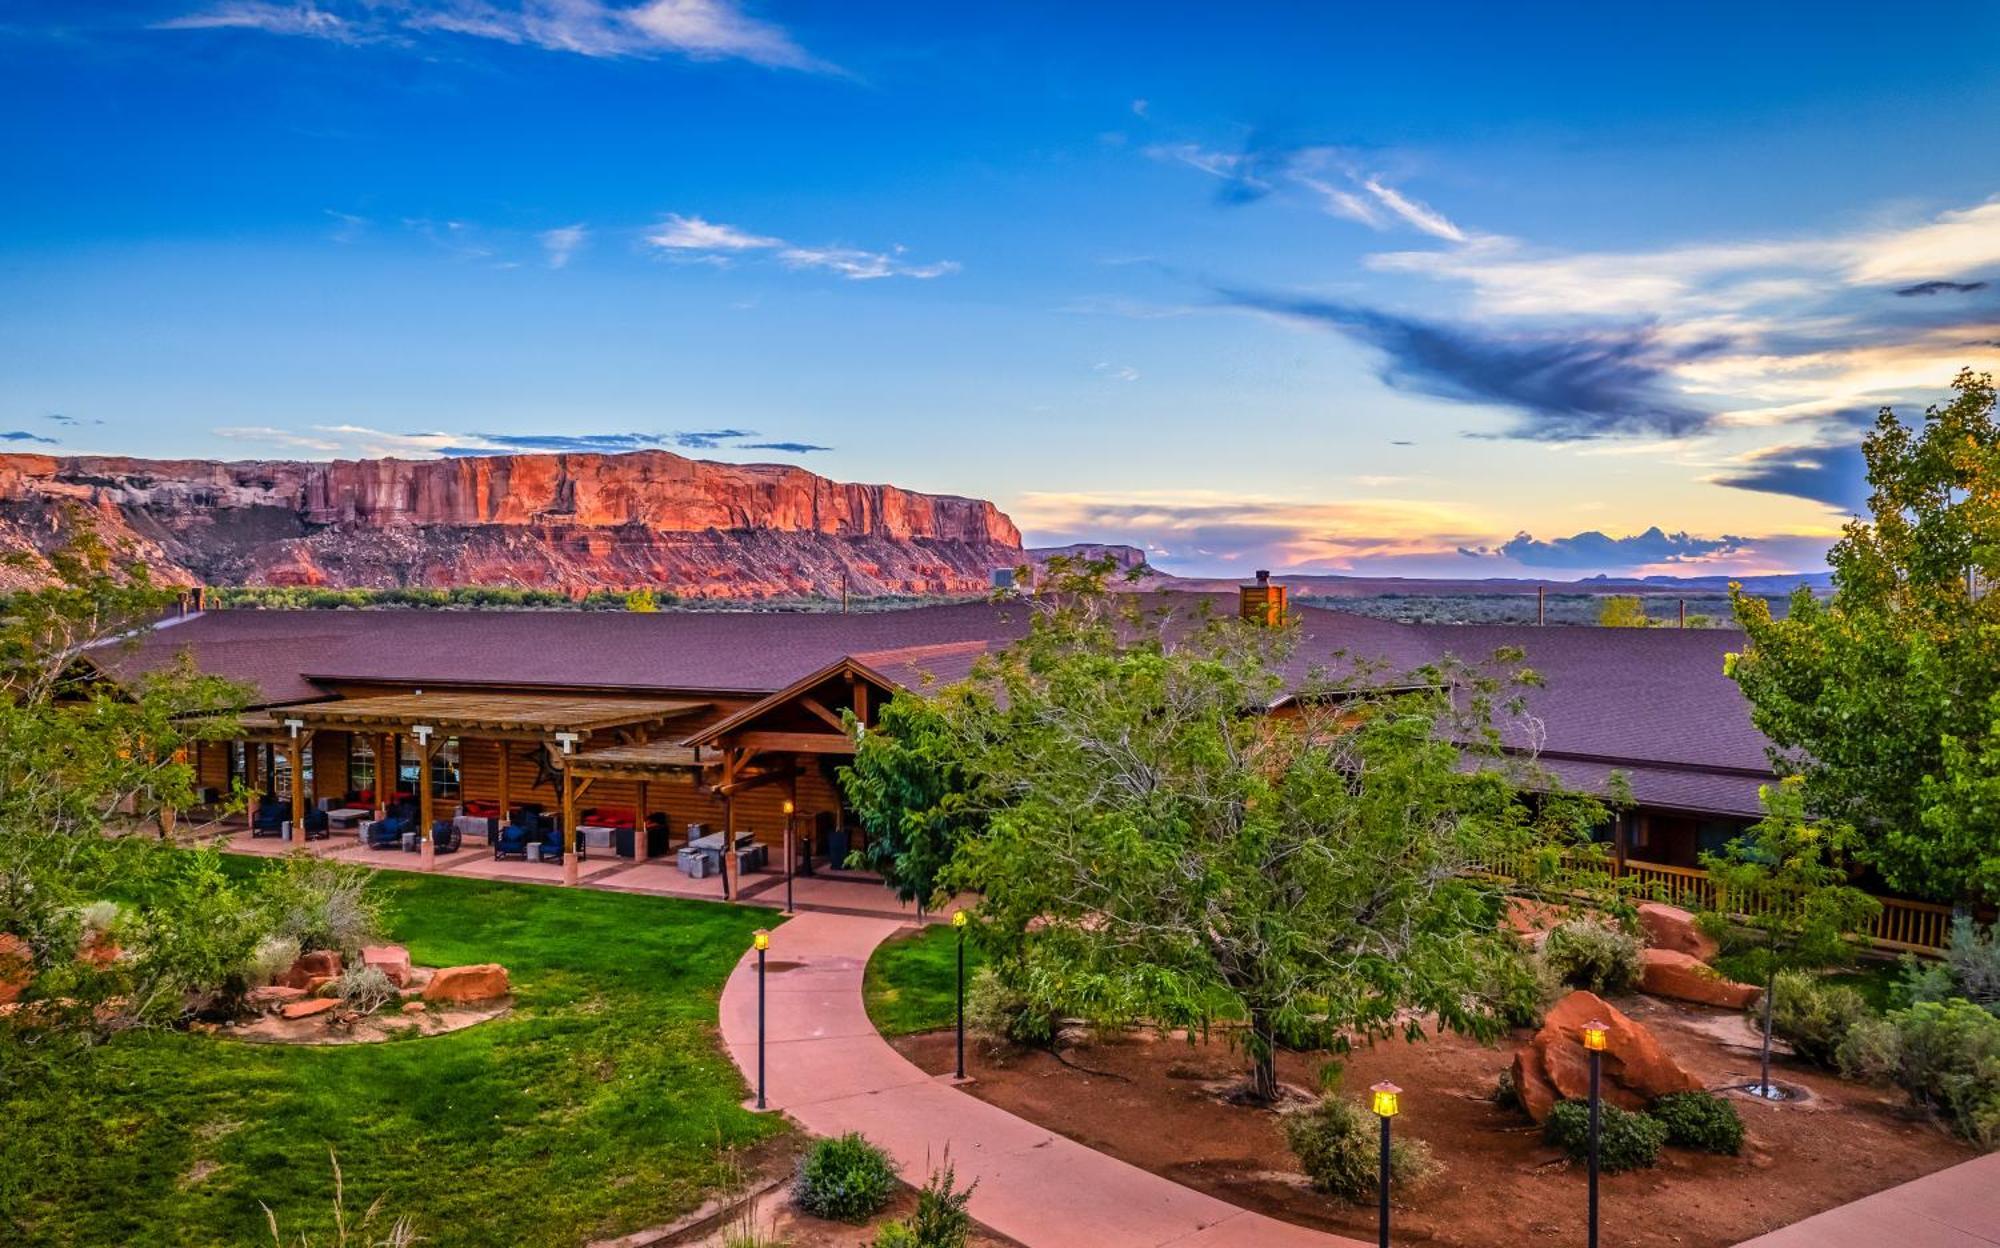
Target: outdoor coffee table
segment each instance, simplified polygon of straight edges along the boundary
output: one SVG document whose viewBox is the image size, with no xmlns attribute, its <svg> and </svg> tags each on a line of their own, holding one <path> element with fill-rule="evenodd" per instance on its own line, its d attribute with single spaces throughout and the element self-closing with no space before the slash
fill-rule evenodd
<svg viewBox="0 0 2000 1248">
<path fill-rule="evenodd" d="M 361 821 L 370 817 L 374 812 L 368 808 L 343 807 L 330 809 L 326 812 L 330 826 L 343 828 L 354 827 Z"/>
</svg>

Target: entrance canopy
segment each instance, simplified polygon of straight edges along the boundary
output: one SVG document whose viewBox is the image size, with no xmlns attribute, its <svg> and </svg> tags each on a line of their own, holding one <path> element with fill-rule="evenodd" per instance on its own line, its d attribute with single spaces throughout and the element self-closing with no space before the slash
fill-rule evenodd
<svg viewBox="0 0 2000 1248">
<path fill-rule="evenodd" d="M 545 740 L 573 736 L 578 742 L 598 734 L 613 733 L 642 735 L 680 717 L 706 710 L 710 703 L 684 700 L 627 698 L 612 699 L 542 694 L 440 692 L 370 696 L 277 709 L 273 719 L 298 719 L 309 729 L 410 733 L 422 727 L 441 737 L 469 735 L 495 739 Z"/>
</svg>

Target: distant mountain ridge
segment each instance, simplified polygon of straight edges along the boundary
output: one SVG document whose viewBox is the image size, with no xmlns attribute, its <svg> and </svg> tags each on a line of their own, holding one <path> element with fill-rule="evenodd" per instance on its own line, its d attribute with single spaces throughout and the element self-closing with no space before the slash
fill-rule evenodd
<svg viewBox="0 0 2000 1248">
<path fill-rule="evenodd" d="M 0 550 L 42 551 L 61 538 L 66 507 L 85 508 L 106 537 L 132 547 L 160 579 L 183 584 L 360 587 L 515 585 L 570 590 L 662 588 L 689 595 L 730 598 L 802 595 L 965 594 L 988 589 L 994 569 L 1026 562 L 1018 528 L 990 501 L 878 485 L 842 483 L 787 465 L 703 462 L 660 450 L 620 454 L 520 454 L 425 460 L 246 461 L 158 460 L 103 456 L 0 455 Z M 31 581 L 33 572 L 9 571 L 0 584 Z"/>
<path fill-rule="evenodd" d="M 1400 594 L 1529 595 L 1542 591 L 1597 594 L 1721 593 L 1737 582 L 1748 592 L 1761 595 L 1785 594 L 1802 585 L 1819 593 L 1831 589 L 1831 572 L 1808 572 L 1730 576 L 1725 575 L 1617 577 L 1602 574 L 1573 579 L 1505 577 L 1475 578 L 1370 577 L 1365 575 L 1272 573 L 1273 580 L 1286 586 L 1294 596 L 1337 597 L 1377 597 Z M 1178 576 L 1152 571 L 1144 585 L 1214 592 L 1229 590 L 1251 579 L 1248 575 L 1230 578 Z"/>
</svg>

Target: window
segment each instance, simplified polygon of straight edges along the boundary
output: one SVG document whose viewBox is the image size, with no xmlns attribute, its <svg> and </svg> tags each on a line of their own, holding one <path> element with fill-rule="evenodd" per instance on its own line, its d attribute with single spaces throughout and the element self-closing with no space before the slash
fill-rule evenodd
<svg viewBox="0 0 2000 1248">
<path fill-rule="evenodd" d="M 373 746 L 359 733 L 349 734 L 348 760 L 349 792 L 357 794 L 364 791 L 372 791 L 375 783 L 375 762 Z"/>
<path fill-rule="evenodd" d="M 441 744 L 433 756 L 431 771 L 432 793 L 434 799 L 458 800 L 461 793 L 460 750 L 458 739 L 448 739 Z"/>
</svg>

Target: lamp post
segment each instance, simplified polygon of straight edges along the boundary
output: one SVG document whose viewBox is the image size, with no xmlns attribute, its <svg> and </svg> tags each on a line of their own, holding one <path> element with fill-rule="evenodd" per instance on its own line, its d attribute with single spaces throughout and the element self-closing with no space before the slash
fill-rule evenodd
<svg viewBox="0 0 2000 1248">
<path fill-rule="evenodd" d="M 1588 1248 L 1598 1248 L 1600 1112 L 1601 1056 L 1608 1043 L 1607 1027 L 1602 1021 L 1593 1020 L 1582 1026 L 1582 1040 L 1589 1059 L 1589 1127 L 1587 1240 Z"/>
<path fill-rule="evenodd" d="M 788 797 L 782 804 L 784 821 L 786 904 L 785 911 L 787 915 L 794 913 L 793 894 L 793 882 L 795 858 L 795 803 Z"/>
<path fill-rule="evenodd" d="M 762 1110 L 766 1109 L 765 1062 L 765 1034 L 766 1012 L 765 979 L 766 956 L 770 941 L 770 933 L 764 929 L 758 929 L 753 935 L 753 942 L 757 955 L 758 1011 L 757 1091 L 756 1108 Z"/>
<path fill-rule="evenodd" d="M 1381 1125 L 1380 1143 L 1378 1229 L 1378 1248 L 1389 1248 L 1390 1240 L 1391 1119 L 1398 1113 L 1400 1087 L 1385 1081 L 1371 1086 L 1371 1109 L 1379 1117 Z"/>
<path fill-rule="evenodd" d="M 956 1056 L 956 1079 L 965 1080 L 965 931 L 968 921 L 967 913 L 962 909 L 953 913 L 951 920 L 957 939 Z"/>
</svg>

